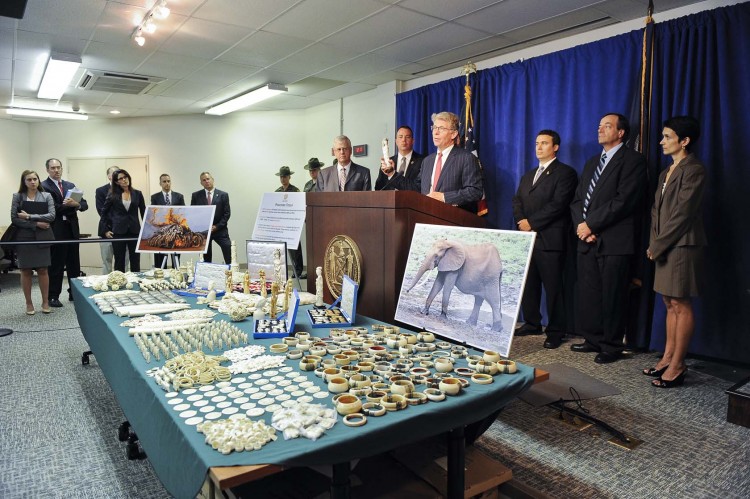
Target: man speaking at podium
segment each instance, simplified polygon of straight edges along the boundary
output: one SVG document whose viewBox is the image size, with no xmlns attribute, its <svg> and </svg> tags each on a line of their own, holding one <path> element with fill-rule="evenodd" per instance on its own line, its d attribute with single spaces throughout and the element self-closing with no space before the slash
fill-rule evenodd
<svg viewBox="0 0 750 499">
<path fill-rule="evenodd" d="M 426 195 L 436 200 L 462 208 L 473 213 L 477 213 L 477 203 L 482 199 L 483 191 L 482 174 L 476 158 L 469 152 L 454 145 L 459 134 L 458 130 L 459 122 L 458 116 L 449 112 L 440 112 L 432 116 L 433 126 L 431 127 L 433 142 L 438 149 L 436 153 L 430 154 L 422 161 L 421 176 L 421 192 Z"/>
</svg>

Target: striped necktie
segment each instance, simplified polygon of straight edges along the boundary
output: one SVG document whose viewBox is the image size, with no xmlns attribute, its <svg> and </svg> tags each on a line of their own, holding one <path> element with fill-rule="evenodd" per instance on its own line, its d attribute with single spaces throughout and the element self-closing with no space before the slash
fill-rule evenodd
<svg viewBox="0 0 750 499">
<path fill-rule="evenodd" d="M 166 193 L 165 196 L 165 204 L 167 205 L 171 205 L 171 202 L 169 193 Z"/>
<path fill-rule="evenodd" d="M 601 157 L 599 164 L 595 171 L 587 190 L 584 202 L 583 209 L 583 218 L 585 221 L 587 214 L 587 210 L 590 204 L 592 195 L 594 191 L 596 185 L 604 169 L 607 156 L 605 152 Z"/>
<path fill-rule="evenodd" d="M 347 168 L 342 167 L 339 171 L 339 183 L 340 191 L 345 191 L 345 186 L 347 178 L 346 169 Z"/>
</svg>

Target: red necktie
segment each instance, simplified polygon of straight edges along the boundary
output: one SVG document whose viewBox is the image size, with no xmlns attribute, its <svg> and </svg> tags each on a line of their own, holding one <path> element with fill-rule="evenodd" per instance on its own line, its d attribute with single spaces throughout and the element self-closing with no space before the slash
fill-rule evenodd
<svg viewBox="0 0 750 499">
<path fill-rule="evenodd" d="M 211 205 L 212 203 L 212 199 L 211 192 L 209 191 L 207 191 L 207 205 Z"/>
<path fill-rule="evenodd" d="M 435 192 L 437 187 L 442 168 L 442 152 L 438 152 L 437 160 L 435 166 L 434 178 L 433 182 L 432 191 Z"/>
<path fill-rule="evenodd" d="M 63 186 L 61 180 L 58 180 L 58 186 L 61 193 L 64 198 L 65 193 L 64 192 Z"/>
</svg>

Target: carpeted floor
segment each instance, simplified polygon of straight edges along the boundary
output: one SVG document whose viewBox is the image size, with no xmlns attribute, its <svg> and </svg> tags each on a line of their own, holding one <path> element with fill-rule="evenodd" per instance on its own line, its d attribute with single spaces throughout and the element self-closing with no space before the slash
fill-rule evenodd
<svg viewBox="0 0 750 499">
<path fill-rule="evenodd" d="M 734 383 L 692 369 L 683 388 L 657 391 L 638 370 L 655 363 L 655 354 L 644 354 L 603 367 L 592 362 L 594 354 L 573 353 L 565 345 L 557 350 L 542 350 L 543 336 L 515 338 L 511 357 L 530 365 L 562 363 L 618 388 L 622 394 L 583 402 L 591 415 L 644 442 L 632 452 L 606 443 L 610 435 L 591 429 L 580 432 L 551 418 L 556 412 L 547 407 L 535 408 L 521 401 L 512 402 L 476 445 L 512 469 L 515 479 L 551 497 L 747 497 L 750 481 L 746 463 L 750 461 L 750 430 L 725 422 L 727 398 L 723 391 Z M 116 440 L 117 426 L 125 419 L 93 356 L 89 366 L 81 366 L 81 353 L 88 348 L 77 325 L 72 302 L 48 315 L 26 316 L 17 273 L 0 275 L 0 326 L 10 326 L 16 332 L 0 341 L 0 498 L 43 497 L 90 498 L 160 498 L 168 496 L 147 461 L 127 461 L 124 444 Z"/>
</svg>

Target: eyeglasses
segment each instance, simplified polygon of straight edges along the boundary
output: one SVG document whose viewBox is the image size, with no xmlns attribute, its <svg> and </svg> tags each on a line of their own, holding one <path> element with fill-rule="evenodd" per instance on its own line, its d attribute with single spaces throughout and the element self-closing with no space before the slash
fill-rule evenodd
<svg viewBox="0 0 750 499">
<path fill-rule="evenodd" d="M 431 131 L 437 131 L 438 133 L 442 133 L 446 131 L 455 131 L 455 129 L 454 128 L 450 128 L 439 126 L 432 126 L 430 127 Z"/>
</svg>

